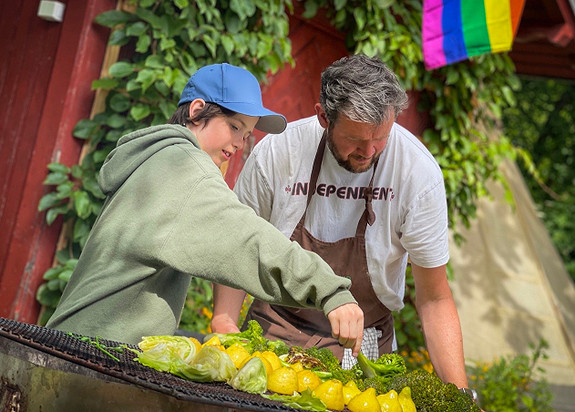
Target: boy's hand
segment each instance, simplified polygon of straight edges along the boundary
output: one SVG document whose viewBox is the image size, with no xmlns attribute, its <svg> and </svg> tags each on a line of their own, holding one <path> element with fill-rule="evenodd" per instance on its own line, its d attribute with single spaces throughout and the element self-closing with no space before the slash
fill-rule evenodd
<svg viewBox="0 0 575 412">
<path fill-rule="evenodd" d="M 349 303 L 338 307 L 328 313 L 328 318 L 330 322 L 332 330 L 332 335 L 334 338 L 338 338 L 339 343 L 346 348 L 352 348 L 353 355 L 356 357 L 360 350 L 363 335 L 364 323 L 364 319 L 363 312 L 357 304 L 353 303 Z"/>
</svg>

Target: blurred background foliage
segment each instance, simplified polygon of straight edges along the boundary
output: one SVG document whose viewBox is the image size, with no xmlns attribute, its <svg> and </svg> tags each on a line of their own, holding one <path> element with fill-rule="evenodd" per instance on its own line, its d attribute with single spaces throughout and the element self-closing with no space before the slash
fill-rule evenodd
<svg viewBox="0 0 575 412">
<path fill-rule="evenodd" d="M 504 109 L 502 118 L 504 130 L 515 146 L 520 147 L 532 155 L 532 164 L 518 163 L 521 169 L 540 216 L 546 227 L 571 277 L 575 282 L 575 244 L 574 240 L 575 226 L 575 154 L 575 85 L 573 81 L 527 77 L 520 77 L 522 87 L 516 93 L 517 105 Z"/>
</svg>

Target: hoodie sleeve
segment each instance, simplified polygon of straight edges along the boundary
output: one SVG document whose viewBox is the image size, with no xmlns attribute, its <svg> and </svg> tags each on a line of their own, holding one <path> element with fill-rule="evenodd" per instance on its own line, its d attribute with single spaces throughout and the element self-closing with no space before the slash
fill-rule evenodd
<svg viewBox="0 0 575 412">
<path fill-rule="evenodd" d="M 163 263 L 183 272 L 215 282 L 244 290 L 256 298 L 267 302 L 297 307 L 314 307 L 323 311 L 327 315 L 330 311 L 343 304 L 356 302 L 349 291 L 350 281 L 335 274 L 329 266 L 316 254 L 303 249 L 297 242 L 292 242 L 272 225 L 260 217 L 249 207 L 241 203 L 222 178 L 214 173 L 196 180 L 193 187 L 189 187 L 182 205 L 159 252 Z"/>
</svg>

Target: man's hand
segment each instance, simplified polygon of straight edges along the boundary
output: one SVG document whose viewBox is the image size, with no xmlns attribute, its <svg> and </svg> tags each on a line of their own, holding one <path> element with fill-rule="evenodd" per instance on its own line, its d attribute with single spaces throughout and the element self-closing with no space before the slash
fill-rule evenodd
<svg viewBox="0 0 575 412">
<path fill-rule="evenodd" d="M 228 316 L 224 314 L 225 315 L 215 316 L 212 318 L 211 325 L 212 332 L 217 333 L 235 333 L 240 332 L 236 322 Z"/>
<path fill-rule="evenodd" d="M 353 303 L 349 303 L 338 307 L 328 313 L 328 317 L 332 330 L 332 335 L 334 338 L 338 338 L 339 343 L 346 348 L 352 348 L 353 355 L 356 357 L 360 350 L 363 335 L 364 323 L 364 319 L 363 312 L 357 304 Z"/>
</svg>

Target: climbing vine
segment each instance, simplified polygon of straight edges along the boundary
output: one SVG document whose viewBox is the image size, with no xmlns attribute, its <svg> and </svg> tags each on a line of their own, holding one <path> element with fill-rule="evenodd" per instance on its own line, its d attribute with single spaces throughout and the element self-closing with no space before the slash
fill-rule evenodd
<svg viewBox="0 0 575 412">
<path fill-rule="evenodd" d="M 56 163 L 48 165 L 49 173 L 45 183 L 55 188 L 40 201 L 39 210 L 46 210 L 47 223 L 51 223 L 60 215 L 64 215 L 68 230 L 66 247 L 57 253 L 58 264 L 44 275 L 46 282 L 38 290 L 38 300 L 46 309 L 41 324 L 50 316 L 73 269 L 102 203 L 104 197 L 97 184 L 96 175 L 104 159 L 122 135 L 145 126 L 164 123 L 174 111 L 181 91 L 190 75 L 202 65 L 224 61 L 247 68 L 263 82 L 268 73 L 275 73 L 286 64 L 292 64 L 288 15 L 294 10 L 291 0 L 140 0 L 129 2 L 130 10 L 115 10 L 106 12 L 97 17 L 96 22 L 113 29 L 109 44 L 123 46 L 120 60 L 109 68 L 109 76 L 94 81 L 93 88 L 107 91 L 105 110 L 92 118 L 81 120 L 74 129 L 74 137 L 86 140 L 89 149 L 79 165 L 68 166 Z M 346 45 L 351 53 L 362 53 L 381 58 L 397 73 L 405 88 L 419 93 L 419 109 L 428 111 L 433 127 L 424 131 L 422 138 L 443 169 L 448 199 L 450 228 L 459 243 L 458 222 L 467 226 L 475 216 L 477 199 L 488 194 L 485 184 L 489 179 L 500 179 L 497 165 L 502 158 L 528 157 L 510 144 L 505 135 L 491 141 L 477 125 L 492 128 L 500 116 L 503 108 L 514 104 L 514 90 L 518 85 L 512 62 L 506 54 L 485 55 L 432 71 L 426 71 L 423 64 L 421 41 L 422 6 L 420 0 L 306 0 L 304 17 L 312 18 L 320 11 L 325 12 L 335 28 L 346 34 Z M 209 323 L 211 296 L 203 282 L 194 282 L 187 308 L 183 319 L 197 329 L 206 330 Z M 407 327 L 412 324 L 412 291 L 408 289 L 405 316 L 395 318 L 402 344 L 422 344 L 421 335 Z"/>
</svg>

